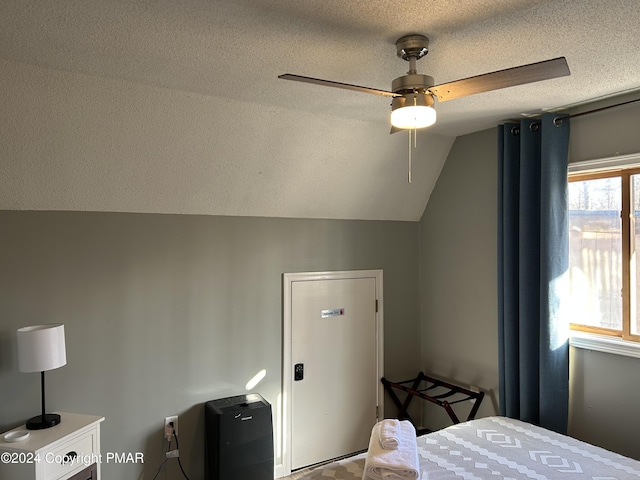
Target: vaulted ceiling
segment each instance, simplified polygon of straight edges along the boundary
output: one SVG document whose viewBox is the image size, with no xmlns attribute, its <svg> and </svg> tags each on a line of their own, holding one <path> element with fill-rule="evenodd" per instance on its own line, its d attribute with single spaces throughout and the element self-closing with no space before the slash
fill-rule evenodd
<svg viewBox="0 0 640 480">
<path fill-rule="evenodd" d="M 31 152 L 10 139 L 10 146 L 0 150 L 0 208 L 88 210 L 321 218 L 419 220 L 455 137 L 494 126 L 503 120 L 563 107 L 640 88 L 640 38 L 637 34 L 640 4 L 637 0 L 434 0 L 430 1 L 320 0 L 49 0 L 6 0 L 0 3 L 0 59 L 5 73 L 0 75 L 5 93 L 2 103 L 5 131 L 14 133 L 16 121 L 5 114 L 8 110 L 21 119 L 20 84 L 46 77 L 43 72 L 55 71 L 42 85 L 54 83 L 50 93 L 58 94 L 65 82 L 75 89 L 51 117 L 69 108 L 71 118 L 77 111 L 67 104 L 97 95 L 103 115 L 127 127 L 113 128 L 97 142 L 112 155 L 97 152 L 87 155 L 80 137 L 95 135 L 98 128 L 79 124 L 79 146 L 56 147 L 58 169 L 41 169 L 48 135 L 31 139 L 41 145 Z M 389 98 L 277 79 L 284 72 L 389 90 L 393 79 L 406 73 L 409 64 L 396 56 L 395 41 L 407 33 L 422 33 L 430 38 L 430 53 L 418 62 L 418 72 L 433 76 L 436 84 L 565 55 L 572 75 L 436 104 L 437 124 L 419 132 L 416 146 L 411 148 L 413 184 L 407 184 L 409 148 L 406 132 L 389 135 Z M 143 128 L 128 111 L 123 105 L 134 103 L 145 113 Z M 166 101 L 178 113 L 173 117 L 148 105 Z M 37 100 L 31 99 L 30 109 L 38 110 Z M 56 123 L 48 118 L 41 128 Z"/>
</svg>

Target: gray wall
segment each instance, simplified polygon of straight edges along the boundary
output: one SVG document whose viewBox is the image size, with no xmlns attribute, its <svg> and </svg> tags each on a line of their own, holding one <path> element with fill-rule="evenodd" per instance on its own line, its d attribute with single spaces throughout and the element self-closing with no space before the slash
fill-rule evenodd
<svg viewBox="0 0 640 480">
<path fill-rule="evenodd" d="M 457 383 L 479 386 L 487 394 L 480 408 L 479 417 L 497 413 L 497 267 L 496 240 L 497 218 L 496 134 L 493 129 L 457 138 L 423 215 L 420 225 L 420 332 L 423 370 L 445 379 L 452 379 Z M 424 423 L 427 428 L 436 429 L 452 423 L 441 409 L 425 405 Z M 460 405 L 457 409 L 459 417 L 466 418 L 470 407 Z"/>
<path fill-rule="evenodd" d="M 491 399 L 480 411 L 480 415 L 497 414 L 497 320 L 496 291 L 497 129 L 493 129 L 461 137 L 456 140 L 423 215 L 420 226 L 420 331 L 423 368 L 444 377 L 453 377 L 470 384 L 478 385 L 488 392 Z M 570 399 L 569 433 L 579 438 L 615 451 L 640 459 L 640 444 L 636 441 L 640 423 L 636 408 L 640 403 L 640 359 L 571 348 Z M 570 162 L 640 152 L 640 137 L 637 133 L 640 115 L 640 102 L 571 120 Z M 447 422 L 440 412 L 425 411 L 424 424 L 435 429 Z M 636 94 L 576 109 L 580 111 L 638 98 Z"/>
<path fill-rule="evenodd" d="M 162 428 L 164 416 L 179 414 L 181 457 L 191 479 L 203 478 L 204 401 L 245 392 L 245 383 L 263 368 L 267 377 L 254 389 L 275 405 L 281 384 L 281 275 L 286 272 L 370 269 L 384 269 L 385 341 L 385 374 L 392 379 L 413 374 L 419 362 L 418 315 L 418 222 L 339 221 L 110 213 L 0 211 L 0 431 L 16 426 L 39 412 L 39 375 L 16 372 L 15 329 L 30 324 L 57 322 L 65 323 L 68 364 L 48 374 L 48 410 L 103 415 L 102 452 L 144 452 L 146 480 L 152 478 L 162 458 Z M 118 466 L 102 464 L 105 479 L 138 478 L 141 465 Z M 158 478 L 179 478 L 175 460 L 166 466 L 170 474 Z"/>
</svg>

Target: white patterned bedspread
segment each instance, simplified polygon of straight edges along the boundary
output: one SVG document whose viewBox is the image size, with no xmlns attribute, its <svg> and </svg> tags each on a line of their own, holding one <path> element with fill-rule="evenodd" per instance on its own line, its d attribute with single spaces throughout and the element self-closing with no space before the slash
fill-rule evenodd
<svg viewBox="0 0 640 480">
<path fill-rule="evenodd" d="M 418 449 L 421 471 L 421 480 L 448 480 L 515 479 L 609 480 L 640 479 L 640 462 L 583 442 L 516 420 L 500 417 L 490 417 L 462 423 L 418 438 Z M 320 467 L 303 476 L 300 480 L 361 480 L 363 474 L 365 453 Z"/>
</svg>

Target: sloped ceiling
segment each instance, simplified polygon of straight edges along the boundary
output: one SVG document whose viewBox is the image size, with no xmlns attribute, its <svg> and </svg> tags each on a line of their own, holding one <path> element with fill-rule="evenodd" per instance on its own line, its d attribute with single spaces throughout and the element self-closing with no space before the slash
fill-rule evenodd
<svg viewBox="0 0 640 480">
<path fill-rule="evenodd" d="M 640 88 L 640 40 L 637 32 L 640 4 L 637 0 L 604 1 L 484 0 L 383 1 L 335 0 L 138 0 L 6 0 L 0 3 L 0 74 L 3 144 L 0 148 L 0 208 L 116 211 L 319 218 L 419 220 L 455 136 L 492 127 L 504 120 Z M 292 73 L 389 90 L 392 79 L 405 73 L 409 65 L 395 55 L 395 40 L 406 33 L 422 33 L 430 38 L 430 53 L 418 63 L 418 72 L 433 76 L 436 84 L 565 55 L 572 76 L 472 96 L 436 105 L 438 123 L 418 133 L 417 144 L 410 149 L 406 133 L 389 135 L 389 102 L 387 98 L 277 79 L 278 74 Z M 411 149 L 413 184 L 407 184 L 408 157 Z"/>
</svg>

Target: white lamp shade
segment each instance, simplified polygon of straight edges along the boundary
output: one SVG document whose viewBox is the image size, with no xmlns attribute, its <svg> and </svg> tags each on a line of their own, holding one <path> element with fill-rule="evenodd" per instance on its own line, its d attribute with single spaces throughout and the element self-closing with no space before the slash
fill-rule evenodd
<svg viewBox="0 0 640 480">
<path fill-rule="evenodd" d="M 58 368 L 66 364 L 66 354 L 64 328 L 64 324 L 47 324 L 24 327 L 17 330 L 18 367 L 20 372 L 39 372 L 46 371 Z"/>
<path fill-rule="evenodd" d="M 392 111 L 391 116 L 391 123 L 394 127 L 404 129 L 418 129 L 427 127 L 433 125 L 436 120 L 436 111 L 433 107 L 424 105 L 411 105 L 399 108 Z"/>
</svg>

